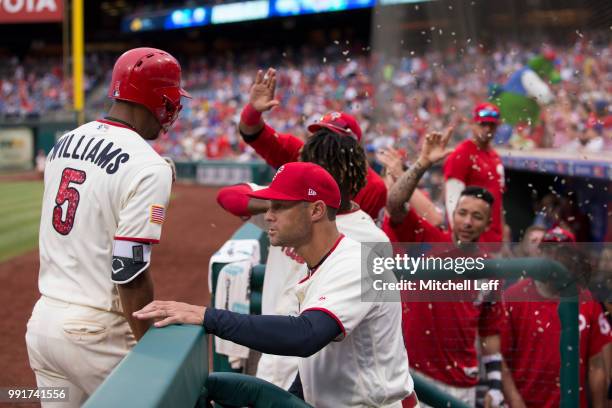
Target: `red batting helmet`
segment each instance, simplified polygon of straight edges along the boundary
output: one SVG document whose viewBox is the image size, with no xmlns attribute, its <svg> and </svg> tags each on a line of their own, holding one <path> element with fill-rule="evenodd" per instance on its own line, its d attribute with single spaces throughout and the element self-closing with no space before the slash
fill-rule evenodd
<svg viewBox="0 0 612 408">
<path fill-rule="evenodd" d="M 111 83 L 108 94 L 110 98 L 139 104 L 147 108 L 157 120 L 165 133 L 176 120 L 182 107 L 181 103 L 181 96 L 191 98 L 190 94 L 181 88 L 181 67 L 177 60 L 171 55 L 163 50 L 152 48 L 135 48 L 124 53 L 117 60 L 113 70 Z"/>
<path fill-rule="evenodd" d="M 473 118 L 474 122 L 479 123 L 490 123 L 499 124 L 501 120 L 501 116 L 499 108 L 495 105 L 490 103 L 480 103 L 474 108 L 473 113 Z"/>
<path fill-rule="evenodd" d="M 325 115 L 318 121 L 308 126 L 308 130 L 313 133 L 323 128 L 326 128 L 336 133 L 355 137 L 359 142 L 362 137 L 362 131 L 356 119 L 352 115 L 342 112 L 330 112 Z"/>
</svg>

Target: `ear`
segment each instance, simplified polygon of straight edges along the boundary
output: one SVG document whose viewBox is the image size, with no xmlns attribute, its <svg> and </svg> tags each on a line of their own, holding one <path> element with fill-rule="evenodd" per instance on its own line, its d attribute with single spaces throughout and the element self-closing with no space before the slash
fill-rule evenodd
<svg viewBox="0 0 612 408">
<path fill-rule="evenodd" d="M 488 231 L 491 225 L 492 221 L 492 207 L 489 206 L 489 217 L 488 215 L 485 231 Z"/>
<path fill-rule="evenodd" d="M 311 204 L 310 209 L 310 216 L 312 221 L 315 222 L 327 217 L 327 209 L 326 205 L 322 200 L 318 200 Z"/>
</svg>

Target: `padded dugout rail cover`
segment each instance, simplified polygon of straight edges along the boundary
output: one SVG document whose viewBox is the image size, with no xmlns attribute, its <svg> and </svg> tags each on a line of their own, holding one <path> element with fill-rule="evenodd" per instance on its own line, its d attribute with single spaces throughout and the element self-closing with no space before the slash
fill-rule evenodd
<svg viewBox="0 0 612 408">
<path fill-rule="evenodd" d="M 196 405 L 208 375 L 208 346 L 204 328 L 200 326 L 188 325 L 173 325 L 162 328 L 152 327 L 131 351 L 111 373 L 104 382 L 83 406 L 89 408 L 128 407 L 136 408 L 167 407 L 192 407 Z"/>
</svg>

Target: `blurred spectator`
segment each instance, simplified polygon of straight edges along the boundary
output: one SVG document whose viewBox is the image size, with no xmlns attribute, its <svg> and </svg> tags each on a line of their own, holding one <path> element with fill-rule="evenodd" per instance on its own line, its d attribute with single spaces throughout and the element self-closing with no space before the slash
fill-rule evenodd
<svg viewBox="0 0 612 408">
<path fill-rule="evenodd" d="M 597 123 L 593 123 L 595 119 L 590 119 L 588 124 L 586 126 L 581 123 L 571 125 L 571 129 L 573 133 L 574 138 L 566 145 L 565 150 L 572 152 L 599 152 L 603 150 L 604 146 L 604 140 L 601 135 L 603 131 L 603 127 Z"/>
<path fill-rule="evenodd" d="M 41 179 L 43 178 L 46 164 L 46 158 L 47 158 L 44 150 L 43 149 L 39 149 L 35 158 L 35 165 L 36 171 Z"/>
<path fill-rule="evenodd" d="M 328 111 L 345 111 L 355 116 L 363 129 L 364 146 L 372 145 L 375 150 L 391 146 L 406 151 L 408 157 L 415 153 L 424 134 L 431 129 L 439 129 L 457 118 L 467 118 L 474 102 L 487 99 L 489 83 L 502 83 L 534 54 L 533 44 L 525 46 L 501 40 L 498 45 L 485 51 L 476 45 L 463 49 L 431 50 L 423 54 L 412 52 L 396 56 L 385 55 L 360 45 L 334 42 L 323 48 L 305 46 L 283 49 L 271 48 L 254 52 L 221 52 L 204 57 L 180 55 L 186 86 L 195 97 L 184 109 L 179 121 L 166 138 L 155 143 L 155 149 L 176 159 L 225 158 L 244 157 L 246 146 L 239 144 L 236 128 L 240 107 L 245 105 L 252 72 L 271 65 L 279 66 L 277 99 L 281 102 L 270 119 L 270 125 L 282 133 L 305 137 L 304 127 Z M 602 35 L 586 33 L 574 43 L 555 48 L 563 81 L 553 86 L 554 101 L 543 110 L 541 125 L 513 129 L 502 125 L 496 143 L 508 144 L 509 136 L 514 135 L 510 147 L 529 149 L 535 147 L 564 148 L 569 142 L 583 144 L 584 152 L 612 148 L 612 114 L 610 109 L 612 66 L 612 50 L 609 39 Z M 61 59 L 27 57 L 22 60 L 11 58 L 0 69 L 0 115 L 18 118 L 71 109 L 72 80 L 63 75 Z M 88 55 L 85 62 L 86 72 L 87 109 L 93 112 L 102 111 L 106 101 L 105 78 L 116 55 L 100 53 Z M 454 133 L 455 143 L 469 136 L 469 127 L 460 124 Z M 578 138 L 569 127 L 579 123 L 594 130 Z M 192 139 L 183 144 L 183 138 Z"/>
<path fill-rule="evenodd" d="M 539 249 L 539 246 L 543 238 L 546 231 L 545 227 L 534 225 L 526 229 L 523 237 L 521 241 L 515 248 L 513 252 L 516 257 L 538 257 L 541 253 Z"/>
</svg>

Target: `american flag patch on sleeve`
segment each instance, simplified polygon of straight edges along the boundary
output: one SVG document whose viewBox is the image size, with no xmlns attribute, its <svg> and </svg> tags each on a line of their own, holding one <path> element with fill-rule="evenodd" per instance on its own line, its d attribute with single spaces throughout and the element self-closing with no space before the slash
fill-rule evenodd
<svg viewBox="0 0 612 408">
<path fill-rule="evenodd" d="M 153 223 L 160 224 L 160 225 L 164 223 L 165 217 L 165 210 L 164 206 L 155 204 L 150 206 L 150 222 Z"/>
</svg>

